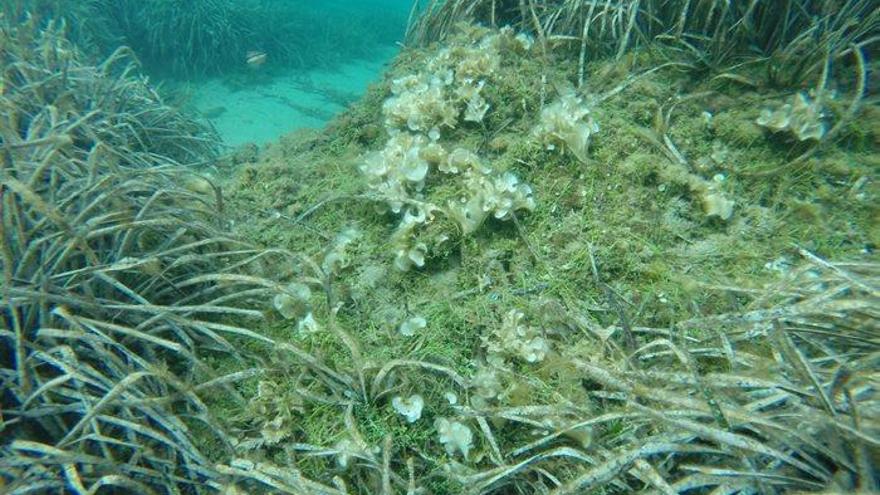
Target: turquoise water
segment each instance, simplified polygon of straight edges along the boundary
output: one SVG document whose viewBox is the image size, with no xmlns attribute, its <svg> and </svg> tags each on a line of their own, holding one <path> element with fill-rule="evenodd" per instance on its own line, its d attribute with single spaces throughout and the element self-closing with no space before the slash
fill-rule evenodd
<svg viewBox="0 0 880 495">
<path fill-rule="evenodd" d="M 274 141 L 284 134 L 303 128 L 320 128 L 350 104 L 359 99 L 369 85 L 378 78 L 389 60 L 398 52 L 395 46 L 377 48 L 374 58 L 345 61 L 330 68 L 317 68 L 308 70 L 290 69 L 278 69 L 271 76 L 259 78 L 245 85 L 221 76 L 206 79 L 190 84 L 191 104 L 198 113 L 213 125 L 227 146 L 239 146 L 247 143 L 264 144 Z"/>
<path fill-rule="evenodd" d="M 221 71 L 186 81 L 192 107 L 214 126 L 226 145 L 233 147 L 248 143 L 265 144 L 276 140 L 284 134 L 303 128 L 320 128 L 350 104 L 360 98 L 370 83 L 378 79 L 387 63 L 398 53 L 412 4 L 411 0 L 377 0 L 373 1 L 341 0 L 314 2 L 284 0 L 276 2 L 280 16 L 273 21 L 282 25 L 287 22 L 296 23 L 289 8 L 293 4 L 303 11 L 303 16 L 317 21 L 303 30 L 309 33 L 302 46 L 292 49 L 306 52 L 300 57 L 278 59 L 271 46 L 265 48 L 256 43 L 251 48 L 266 54 L 266 63 L 256 67 L 247 66 L 245 58 Z M 278 50 L 287 53 L 291 46 L 281 46 Z M 310 64 L 303 61 L 315 59 L 320 63 Z M 170 83 L 180 82 L 178 77 L 171 77 Z"/>
<path fill-rule="evenodd" d="M 0 3 L 0 11 L 10 18 L 23 20 L 34 18 L 42 25 L 61 19 L 70 40 L 89 56 L 90 62 L 98 65 L 122 45 L 130 48 L 146 76 L 166 89 L 169 101 L 182 102 L 215 126 L 227 145 L 234 146 L 249 142 L 266 143 L 300 127 L 320 127 L 362 95 L 369 83 L 377 79 L 386 63 L 396 55 L 404 36 L 414 0 L 77 0 L 18 0 Z"/>
</svg>

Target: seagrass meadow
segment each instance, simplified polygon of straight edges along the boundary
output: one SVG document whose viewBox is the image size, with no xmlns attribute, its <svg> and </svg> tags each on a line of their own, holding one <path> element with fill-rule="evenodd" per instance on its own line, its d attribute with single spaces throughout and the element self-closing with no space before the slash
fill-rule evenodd
<svg viewBox="0 0 880 495">
<path fill-rule="evenodd" d="M 174 104 L 145 77 L 164 59 L 166 72 L 220 72 L 260 31 L 256 12 L 306 39 L 312 36 L 290 12 L 299 3 L 156 0 L 114 12 L 95 0 L 76 4 L 32 0 L 0 8 L 0 265 L 0 493 L 315 494 L 690 494 L 877 493 L 880 489 L 880 112 L 878 93 L 880 5 L 861 0 L 454 0 L 416 1 L 400 29 L 402 50 L 366 94 L 321 129 L 302 129 L 263 147 L 227 148 L 209 124 Z M 280 63 L 300 67 L 329 60 L 273 34 Z M 135 36 L 119 19 L 146 14 L 157 27 Z"/>
<path fill-rule="evenodd" d="M 305 0 L 7 0 L 2 7 L 9 18 L 29 16 L 66 22 L 66 36 L 83 51 L 95 57 L 105 57 L 121 45 L 130 47 L 146 70 L 154 75 L 190 78 L 229 73 L 246 68 L 241 63 L 249 50 L 270 52 L 273 64 L 300 69 L 336 64 L 343 60 L 364 56 L 380 44 L 393 41 L 405 30 L 405 12 L 369 18 L 351 14 L 357 11 L 357 2 L 352 8 L 345 0 L 328 0 L 319 4 Z M 402 0 L 375 0 L 379 8 Z"/>
</svg>

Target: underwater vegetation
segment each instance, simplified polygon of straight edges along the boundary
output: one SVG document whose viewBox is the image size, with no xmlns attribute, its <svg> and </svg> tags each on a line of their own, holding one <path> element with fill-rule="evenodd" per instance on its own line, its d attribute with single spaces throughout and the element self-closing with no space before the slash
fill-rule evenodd
<svg viewBox="0 0 880 495">
<path fill-rule="evenodd" d="M 231 177 L 229 202 L 236 205 L 238 233 L 259 243 L 324 256 L 345 244 L 330 284 L 295 278 L 267 331 L 306 354 L 275 357 L 273 371 L 257 381 L 252 409 L 235 416 L 239 430 L 252 432 L 238 445 L 257 470 L 279 485 L 290 466 L 345 493 L 710 493 L 850 492 L 875 490 L 877 482 L 877 339 L 876 186 L 877 140 L 868 82 L 870 42 L 831 65 L 819 63 L 800 85 L 785 86 L 795 75 L 767 70 L 777 62 L 761 56 L 735 72 L 701 70 L 693 54 L 661 40 L 646 47 L 589 55 L 579 84 L 579 44 L 550 44 L 545 56 L 535 31 L 456 24 L 442 40 L 403 53 L 384 81 L 322 134 L 287 138 Z"/>
<path fill-rule="evenodd" d="M 59 492 L 368 494 L 871 493 L 880 489 L 880 267 L 875 252 L 880 239 L 880 114 L 873 80 L 880 7 L 860 1 L 452 1 L 429 2 L 409 27 L 409 44 L 380 83 L 323 131 L 297 133 L 266 149 L 219 156 L 214 133 L 171 107 L 147 84 L 125 48 L 94 63 L 70 42 L 62 22 L 2 20 L 0 110 L 3 327 L 0 331 L 0 490 L 14 494 Z"/>
<path fill-rule="evenodd" d="M 21 19 L 26 15 L 47 19 L 64 20 L 71 38 L 82 50 L 94 55 L 105 56 L 121 45 L 127 45 L 151 74 L 190 78 L 246 70 L 247 52 L 261 51 L 269 55 L 270 65 L 299 68 L 326 67 L 347 60 L 370 55 L 373 51 L 390 44 L 402 34 L 405 19 L 390 14 L 364 20 L 338 8 L 305 0 L 76 0 L 13 0 L 0 7 L 12 19 Z"/>
<path fill-rule="evenodd" d="M 578 52 L 578 82 L 583 83 L 583 65 L 591 57 L 612 55 L 619 58 L 630 49 L 659 40 L 690 56 L 691 63 L 703 70 L 715 71 L 759 58 L 770 58 L 776 63 L 768 66 L 769 71 L 780 70 L 786 84 L 798 83 L 813 75 L 829 58 L 834 61 L 852 52 L 875 44 L 880 15 L 876 3 L 869 0 L 786 0 L 776 1 L 750 0 L 734 2 L 719 0 L 668 0 L 597 1 L 575 0 L 431 0 L 425 8 L 425 14 L 409 26 L 407 37 L 409 42 L 420 45 L 446 37 L 461 20 L 477 21 L 492 26 L 517 25 L 534 33 L 543 53 L 558 46 L 565 46 Z"/>
<path fill-rule="evenodd" d="M 139 75 L 125 48 L 93 66 L 65 38 L 61 25 L 14 24 L 0 18 L 0 82 L 0 147 L 3 153 L 0 177 L 0 246 L 3 270 L 0 345 L 0 480 L 2 493 L 41 493 L 164 492 L 216 490 L 223 485 L 203 446 L 195 443 L 194 431 L 216 440 L 211 455 L 230 450 L 229 439 L 200 397 L 218 391 L 245 403 L 229 384 L 259 372 L 254 368 L 221 375 L 206 362 L 218 353 L 248 364 L 240 341 L 271 342 L 236 323 L 260 320 L 261 292 L 277 292 L 277 284 L 255 275 L 267 253 L 225 236 L 216 216 L 222 209 L 222 197 L 207 180 L 182 167 L 216 157 L 217 141 L 211 130 L 166 105 Z"/>
</svg>

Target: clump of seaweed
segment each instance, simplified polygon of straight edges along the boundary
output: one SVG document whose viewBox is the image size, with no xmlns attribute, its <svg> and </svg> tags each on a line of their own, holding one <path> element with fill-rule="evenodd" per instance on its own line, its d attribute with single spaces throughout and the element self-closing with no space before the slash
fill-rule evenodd
<svg viewBox="0 0 880 495">
<path fill-rule="evenodd" d="M 764 109 L 756 121 L 757 124 L 768 129 L 773 132 L 788 132 L 801 141 L 811 140 L 820 141 L 827 131 L 823 118 L 823 110 L 821 104 L 821 99 L 812 99 L 802 92 L 798 92 L 792 99 L 792 103 L 787 103 L 775 109 Z"/>
<path fill-rule="evenodd" d="M 392 396 L 405 376 L 422 375 L 451 382 L 459 391 L 466 391 L 467 381 L 451 368 L 427 361 L 405 358 L 378 362 L 365 353 L 363 343 L 356 333 L 339 321 L 338 312 L 342 306 L 340 289 L 334 282 L 342 266 L 327 261 L 344 254 L 337 245 L 315 257 L 298 257 L 300 269 L 293 286 L 316 288 L 313 298 L 311 289 L 298 291 L 302 298 L 307 298 L 314 312 L 303 318 L 311 321 L 311 331 L 294 340 L 276 343 L 275 352 L 269 357 L 268 368 L 249 407 L 238 417 L 240 434 L 236 442 L 236 452 L 241 456 L 217 468 L 220 472 L 243 478 L 241 485 L 253 489 L 272 489 L 287 493 L 346 493 L 349 485 L 358 493 L 393 493 L 408 485 L 414 490 L 418 483 L 415 474 L 416 458 L 410 457 L 404 461 L 394 443 L 393 435 L 386 435 L 379 446 L 368 441 L 358 417 L 364 410 L 388 408 L 409 425 L 419 421 L 427 401 L 417 393 L 408 397 Z M 329 410 L 344 423 L 344 435 L 332 445 L 313 443 L 303 430 L 304 415 L 322 409 Z M 334 477 L 331 487 L 323 477 L 313 481 L 301 475 L 299 463 L 312 459 L 345 474 Z M 316 339 L 329 339 L 338 350 L 334 359 L 329 359 L 309 346 Z M 255 451 L 274 453 L 271 460 L 253 461 Z M 467 445 L 458 447 L 467 456 Z M 458 437 L 465 434 L 453 428 Z M 399 474 L 405 468 L 409 475 Z M 289 289 L 279 289 L 283 295 Z M 423 321 L 416 326 L 424 327 Z"/>
<path fill-rule="evenodd" d="M 539 123 L 533 131 L 534 135 L 545 144 L 546 148 L 552 150 L 559 146 L 560 150 L 568 149 L 580 161 L 584 163 L 587 159 L 587 152 L 591 135 L 599 132 L 599 126 L 590 115 L 590 107 L 579 98 L 572 88 L 560 95 L 559 99 L 547 106 L 542 110 Z"/>
<path fill-rule="evenodd" d="M 163 104 L 120 50 L 99 66 L 84 65 L 55 22 L 41 28 L 33 19 L 20 25 L 0 18 L 2 85 L 0 96 L 0 198 L 2 289 L 0 373 L 2 416 L 0 420 L 0 478 L 5 493 L 123 491 L 137 493 L 207 492 L 221 489 L 229 480 L 214 469 L 213 462 L 231 452 L 230 438 L 204 402 L 205 393 L 212 390 L 242 405 L 244 400 L 231 384 L 260 373 L 241 346 L 272 343 L 245 327 L 264 315 L 259 310 L 278 288 L 261 273 L 262 262 L 274 255 L 230 239 L 218 227 L 223 198 L 210 182 L 180 166 L 211 158 L 217 145 L 209 130 Z M 208 356 L 227 356 L 242 363 L 239 371 L 220 375 L 205 361 Z M 210 440 L 216 448 L 209 457 L 201 443 Z"/>
<path fill-rule="evenodd" d="M 588 402 L 529 403 L 525 405 L 483 408 L 472 413 L 496 422 L 503 421 L 542 432 L 536 438 L 501 452 L 504 462 L 484 471 L 453 472 L 452 477 L 475 493 L 488 493 L 539 485 L 554 494 L 586 493 L 603 487 L 613 493 L 629 493 L 647 488 L 670 494 L 718 487 L 745 492 L 771 493 L 789 491 L 877 489 L 876 453 L 880 422 L 878 411 L 876 335 L 880 329 L 878 265 L 867 263 L 829 263 L 801 249 L 805 262 L 773 286 L 754 294 L 753 306 L 739 313 L 708 315 L 678 322 L 670 328 L 631 327 L 625 322 L 605 328 L 581 328 L 588 336 L 558 357 L 584 381 Z M 571 444 L 571 438 L 590 439 L 582 448 Z M 633 347 L 628 335 L 638 336 L 638 347 Z"/>
<path fill-rule="evenodd" d="M 116 147 L 130 148 L 134 154 L 126 165 L 133 167 L 151 164 L 150 152 L 180 163 L 193 163 L 216 157 L 219 139 L 214 131 L 174 110 L 162 98 L 137 71 L 137 67 L 128 48 L 119 48 L 97 66 L 83 63 L 81 53 L 64 36 L 65 24 L 50 22 L 42 28 L 35 17 L 18 26 L 8 21 L 0 35 L 6 49 L 0 56 L 3 67 L 4 87 L 25 96 L 14 102 L 18 113 L 6 115 L 5 124 L 10 132 L 16 132 L 25 140 L 28 132 L 36 134 L 54 129 L 60 140 L 69 140 L 78 148 L 101 154 L 111 154 Z M 17 46 L 27 46 L 40 56 L 40 63 L 31 63 L 32 54 L 21 53 Z M 88 109 L 78 118 L 63 126 L 76 109 Z M 54 95 L 56 100 L 46 102 L 44 95 Z M 16 115 L 31 116 L 26 120 Z M 25 125 L 33 125 L 30 131 Z"/>
<path fill-rule="evenodd" d="M 369 153 L 360 167 L 376 197 L 395 214 L 402 214 L 402 219 L 394 235 L 395 266 L 402 271 L 415 267 L 423 267 L 433 245 L 440 245 L 450 238 L 450 233 L 435 233 L 426 241 L 418 235 L 435 224 L 435 212 L 456 221 L 463 235 L 473 234 L 490 216 L 500 220 L 513 220 L 516 211 L 535 209 L 531 188 L 510 171 L 498 171 L 472 151 L 460 147 L 449 151 L 444 147 L 442 138 L 461 125 L 483 122 L 491 105 L 481 94 L 497 70 L 503 53 L 524 50 L 526 45 L 508 29 L 488 33 L 475 28 L 471 34 L 475 39 L 473 45 L 463 44 L 444 49 L 428 61 L 426 70 L 394 80 L 392 84 L 392 96 L 383 103 L 386 127 L 390 137 L 382 151 Z M 448 201 L 446 207 L 425 201 L 425 190 L 439 183 L 451 187 L 456 198 Z"/>
<path fill-rule="evenodd" d="M 584 66 L 589 59 L 611 55 L 619 58 L 630 49 L 656 39 L 669 43 L 687 54 L 696 66 L 720 72 L 732 65 L 758 57 L 773 58 L 771 79 L 793 83 L 805 81 L 820 71 L 828 58 L 836 60 L 877 41 L 876 33 L 880 25 L 880 9 L 870 0 L 788 0 L 773 2 L 754 0 L 738 2 L 725 1 L 657 0 L 638 1 L 532 0 L 524 1 L 468 0 L 434 1 L 426 6 L 422 15 L 413 19 L 408 29 L 408 42 L 421 45 L 446 38 L 458 22 L 478 22 L 494 27 L 511 24 L 534 33 L 544 52 L 559 46 L 578 52 L 578 84 L 583 84 Z"/>
</svg>

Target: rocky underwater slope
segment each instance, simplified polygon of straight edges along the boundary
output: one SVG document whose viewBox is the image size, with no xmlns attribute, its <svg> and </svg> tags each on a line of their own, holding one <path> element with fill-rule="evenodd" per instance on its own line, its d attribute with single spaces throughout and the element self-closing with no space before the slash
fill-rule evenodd
<svg viewBox="0 0 880 495">
<path fill-rule="evenodd" d="M 766 66 L 712 78 L 662 45 L 585 63 L 582 84 L 576 88 L 571 58 L 542 53 L 534 38 L 517 32 L 462 25 L 444 43 L 405 51 L 382 83 L 323 132 L 291 135 L 256 157 L 239 156 L 226 188 L 235 232 L 254 242 L 306 254 L 310 262 L 286 268 L 290 286 L 275 297 L 270 336 L 297 348 L 272 355 L 267 373 L 253 383 L 251 407 L 245 412 L 217 405 L 243 434 L 238 450 L 268 477 L 278 466 L 293 466 L 334 493 L 595 493 L 704 491 L 716 486 L 745 493 L 866 487 L 875 482 L 877 418 L 877 227 L 878 113 L 863 101 L 865 60 L 859 57 L 839 79 L 801 89 L 778 87 L 763 79 Z"/>
<path fill-rule="evenodd" d="M 605 9 L 611 20 L 591 36 L 551 35 L 544 29 L 567 22 L 563 12 L 521 30 L 451 22 L 443 15 L 464 0 L 447 2 L 413 24 L 412 39 L 383 80 L 324 130 L 295 133 L 264 149 L 246 147 L 219 159 L 211 130 L 168 106 L 142 77 L 123 48 L 101 64 L 89 64 L 58 25 L 0 19 L 2 188 L 2 328 L 0 332 L 0 491 L 11 493 L 102 493 L 486 494 L 871 492 L 878 490 L 880 301 L 878 169 L 880 136 L 870 54 L 880 10 L 858 25 L 830 23 L 835 49 L 790 65 L 758 56 L 734 65 L 713 64 L 727 40 L 671 44 L 645 25 L 636 48 L 629 35 L 637 20 Z M 490 26 L 514 15 L 492 5 Z"/>
</svg>

